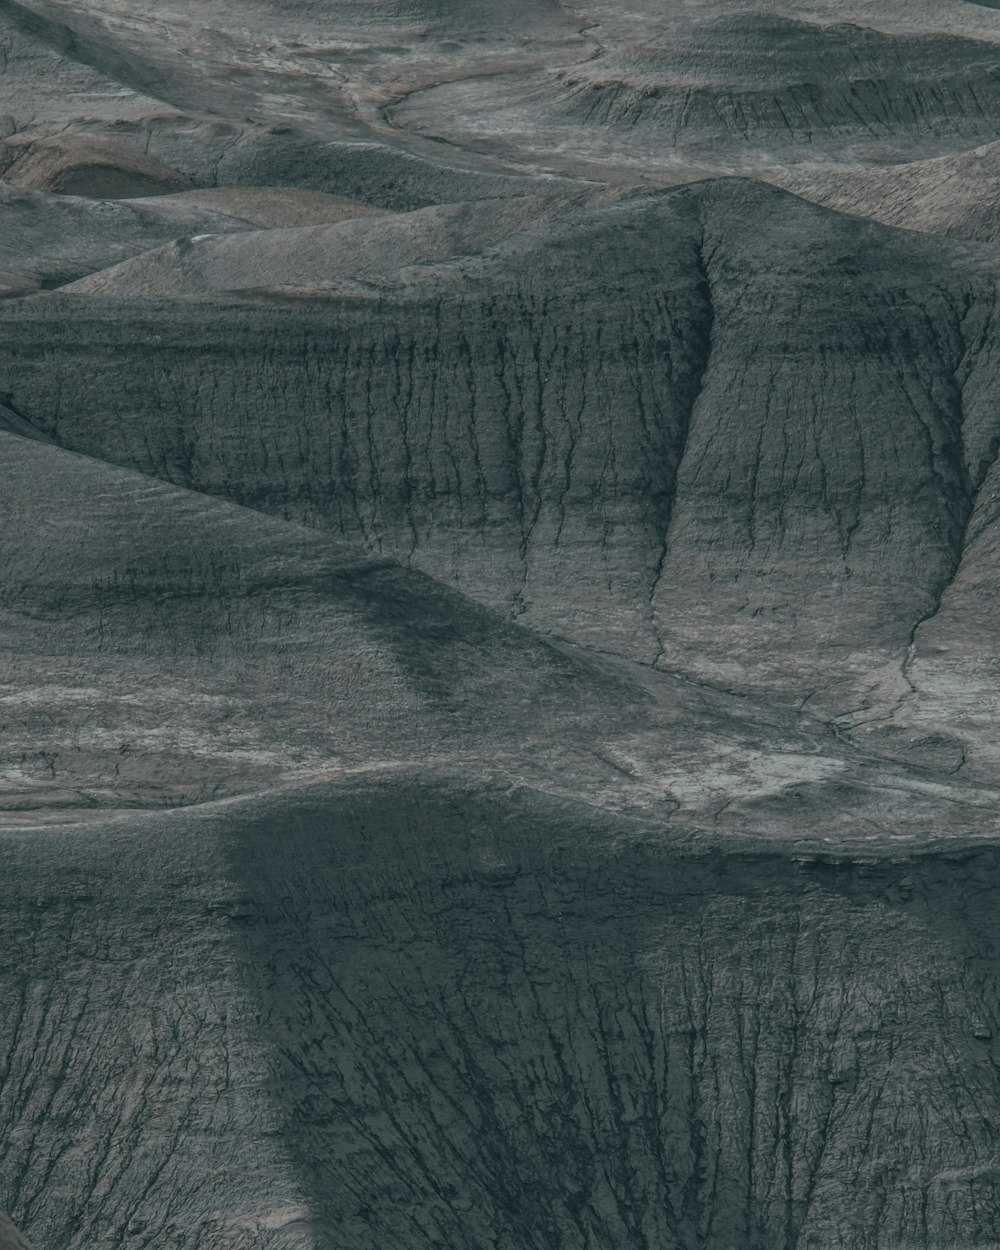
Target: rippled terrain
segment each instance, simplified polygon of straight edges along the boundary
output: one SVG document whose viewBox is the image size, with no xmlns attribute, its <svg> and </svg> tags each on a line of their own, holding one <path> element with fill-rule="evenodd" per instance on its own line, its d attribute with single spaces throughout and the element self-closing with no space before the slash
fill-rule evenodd
<svg viewBox="0 0 1000 1250">
<path fill-rule="evenodd" d="M 0 984 L 0 1250 L 992 1250 L 1000 1245 L 1000 659 L 1000 8 L 967 0 L 832 0 L 745 9 L 715 0 L 498 0 L 0 0 Z"/>
</svg>

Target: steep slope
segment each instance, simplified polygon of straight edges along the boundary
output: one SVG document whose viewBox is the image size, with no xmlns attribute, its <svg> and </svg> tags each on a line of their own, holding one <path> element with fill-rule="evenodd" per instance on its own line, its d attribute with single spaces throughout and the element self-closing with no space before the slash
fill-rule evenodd
<svg viewBox="0 0 1000 1250">
<path fill-rule="evenodd" d="M 321 868 L 321 807 L 293 819 L 279 867 L 251 836 L 237 844 L 256 907 L 242 931 L 268 1005 L 264 1018 L 284 1063 L 289 1139 L 312 1185 L 317 1235 L 359 1250 L 381 1244 L 523 1247 L 841 1247 L 974 1245 L 996 1236 L 998 1190 L 991 1119 L 996 1105 L 993 858 L 864 865 L 676 854 L 655 835 L 598 825 L 534 801 L 504 805 L 499 825 L 472 796 L 451 790 L 398 804 L 373 792 L 348 801 L 330 869 Z M 266 901 L 302 890 L 316 901 L 293 908 Z M 277 826 L 260 823 L 265 845 Z M 434 829 L 433 852 L 421 831 Z"/>
<path fill-rule="evenodd" d="M 84 339 L 75 350 L 64 343 L 58 357 L 89 379 L 90 397 L 76 393 L 71 416 L 62 410 L 57 372 L 35 372 L 30 349 L 6 354 L 1 386 L 19 407 L 70 446 L 254 506 L 320 523 L 395 553 L 426 552 L 426 567 L 450 577 L 456 560 L 469 564 L 468 588 L 498 604 L 512 604 L 525 581 L 525 546 L 550 564 L 554 595 L 565 594 L 567 612 L 580 608 L 582 628 L 606 631 L 624 595 L 592 603 L 589 585 L 573 592 L 573 564 L 546 554 L 554 543 L 531 543 L 533 515 L 544 497 L 530 487 L 542 445 L 537 420 L 551 406 L 560 432 L 544 470 L 549 537 L 558 530 L 566 452 L 578 429 L 582 440 L 576 454 L 584 475 L 567 502 L 563 539 L 592 548 L 594 482 L 609 454 L 606 400 L 635 369 L 621 349 L 636 340 L 631 324 L 605 329 L 633 298 L 632 283 L 640 282 L 656 335 L 664 315 L 656 307 L 665 286 L 676 321 L 674 374 L 638 379 L 643 404 L 678 414 L 643 432 L 635 405 L 625 438 L 637 441 L 632 486 L 621 489 L 621 539 L 602 557 L 630 583 L 621 630 L 626 644 L 648 618 L 648 587 L 668 501 L 661 486 L 646 490 L 651 465 L 669 468 L 704 362 L 707 309 L 695 260 L 696 209 L 681 201 L 663 210 L 677 219 L 678 251 L 656 267 L 617 233 L 617 219 L 597 218 L 592 236 L 573 230 L 568 252 L 544 232 L 537 247 L 498 258 L 484 279 L 415 274 L 411 297 L 356 298 L 309 307 L 273 303 L 200 313 L 192 304 L 135 309 L 145 351 L 160 338 L 142 374 L 123 369 L 117 302 L 73 299 L 71 321 L 52 303 L 24 304 L 3 332 L 25 341 L 49 316 Z M 368 256 L 377 255 L 378 223 L 363 223 Z M 575 367 L 585 353 L 599 379 L 594 387 Z M 199 392 L 212 407 L 199 416 L 188 406 Z M 180 355 L 171 341 L 172 327 L 191 341 Z M 633 529 L 645 547 L 637 558 L 627 549 Z M 112 437 L 109 412 L 126 418 Z M 166 367 L 172 379 L 168 394 L 158 385 Z M 595 352 L 597 333 L 611 334 L 605 347 Z M 549 395 L 539 389 L 545 373 L 552 374 Z M 584 266 L 575 282 L 568 277 L 579 258 Z M 397 219 L 391 234 L 403 234 L 408 222 Z M 202 316 L 216 328 L 208 335 L 199 326 Z M 114 394 L 122 383 L 136 393 Z"/>
<path fill-rule="evenodd" d="M 634 682 L 560 653 L 424 577 L 336 544 L 320 534 L 167 486 L 9 434 L 2 434 L 4 492 L 0 512 L 5 548 L 0 570 L 5 652 L 2 730 L 7 768 L 2 807 L 64 820 L 109 807 L 178 805 L 309 777 L 443 756 L 496 766 L 519 755 L 546 771 L 549 749 L 529 752 L 521 745 L 543 717 L 568 729 L 571 740 L 551 748 L 589 757 L 598 780 L 612 769 L 590 751 L 596 718 L 611 730 L 602 706 L 611 693 L 633 712 L 627 728 L 634 733 L 648 698 Z M 482 700 L 496 689 L 506 693 L 484 715 Z"/>
<path fill-rule="evenodd" d="M 858 754 L 813 720 L 545 642 L 415 573 L 353 551 L 323 534 L 99 463 L 16 433 L 0 433 L 0 609 L 3 619 L 0 989 L 0 1189 L 17 1220 L 42 1247 L 175 1245 L 192 1250 L 372 1250 L 385 1245 L 723 1248 L 732 1245 L 937 1246 L 989 1233 L 998 1215 L 991 1123 L 997 1113 L 992 1040 L 1000 1028 L 995 988 L 994 789 Z"/>
<path fill-rule="evenodd" d="M 424 767 L 419 775 L 360 779 L 286 796 L 60 830 L 0 833 L 4 880 L 0 1102 L 0 1172 L 11 1207 L 40 1245 L 76 1250 L 94 1244 L 276 1250 L 527 1247 L 707 1250 L 835 1245 L 845 1250 L 990 1245 L 1000 1213 L 996 1167 L 996 853 L 988 848 L 840 857 L 799 846 L 795 858 L 700 835 L 683 845 L 669 825 L 629 821 L 572 802 L 438 777 Z"/>
<path fill-rule="evenodd" d="M 837 215 L 754 183 L 731 180 L 554 213 L 532 226 L 540 201 L 459 209 L 194 244 L 191 253 L 156 252 L 82 283 L 79 296 L 26 302 L 0 317 L 0 387 L 19 411 L 65 445 L 365 543 L 372 550 L 406 559 L 535 628 L 737 688 L 769 691 L 830 716 L 895 701 L 907 688 L 900 668 L 916 624 L 932 612 L 962 557 L 966 532 L 1000 435 L 989 398 L 996 375 L 991 333 L 997 261 L 992 251 L 943 246 Z M 127 297 L 264 279 L 296 297 L 200 306 L 190 300 L 131 303 L 127 328 L 117 299 L 83 294 L 92 289 Z M 296 254 L 303 238 L 326 250 L 325 271 L 309 253 Z M 505 244 L 487 246 L 498 230 L 513 231 Z M 57 343 L 55 361 L 35 343 Z M 121 368 L 139 350 L 144 367 Z"/>
</svg>

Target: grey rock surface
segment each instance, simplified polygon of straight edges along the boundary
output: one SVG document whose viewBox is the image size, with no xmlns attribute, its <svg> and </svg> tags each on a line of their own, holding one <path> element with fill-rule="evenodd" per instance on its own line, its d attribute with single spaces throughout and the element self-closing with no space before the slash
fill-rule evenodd
<svg viewBox="0 0 1000 1250">
<path fill-rule="evenodd" d="M 992 252 L 864 225 L 745 179 L 554 208 L 546 197 L 486 202 L 293 230 L 222 235 L 153 251 L 28 305 L 0 307 L 0 389 L 34 426 L 67 447 L 315 527 L 422 568 L 525 625 L 703 680 L 812 707 L 834 721 L 885 721 L 909 694 L 910 648 L 959 573 L 989 580 L 993 459 L 1000 434 L 993 407 L 996 262 Z M 120 319 L 120 300 L 129 298 L 140 321 Z"/>
<path fill-rule="evenodd" d="M 280 1250 L 993 1250 L 1000 1245 L 998 847 L 1000 801 L 998 207 L 1000 11 L 968 0 L 803 0 L 783 5 L 323 0 L 0 0 L 0 1122 L 0 1250 Z"/>
<path fill-rule="evenodd" d="M 986 848 L 847 861 L 664 838 L 661 825 L 616 818 L 586 805 L 431 776 L 425 766 L 414 775 L 322 786 L 293 795 L 85 827 L 59 846 L 32 830 L 7 837 L 5 947 L 14 972 L 26 961 L 37 969 L 9 1019 L 16 1033 L 3 1107 L 26 1127 L 5 1149 L 16 1201 L 48 1244 L 81 1245 L 112 1235 L 128 1244 L 311 1246 L 831 1245 L 978 1245 L 992 1235 L 996 1099 L 995 852 Z M 64 1076 L 55 1092 L 30 1079 L 31 1058 L 43 1038 Z M 74 1123 L 84 1158 L 59 1126 Z"/>
</svg>

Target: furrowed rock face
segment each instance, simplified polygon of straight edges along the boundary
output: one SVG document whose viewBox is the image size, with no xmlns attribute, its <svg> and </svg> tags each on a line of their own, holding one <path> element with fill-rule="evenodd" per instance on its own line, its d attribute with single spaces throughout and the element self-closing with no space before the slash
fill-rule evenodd
<svg viewBox="0 0 1000 1250">
<path fill-rule="evenodd" d="M 47 1243 L 81 1247 L 106 1234 L 126 1244 L 200 1246 L 487 1246 L 970 1245 L 994 1234 L 997 997 L 988 972 L 996 963 L 992 851 L 856 863 L 665 845 L 658 829 L 523 795 L 513 798 L 427 781 L 341 787 L 212 814 L 155 818 L 141 852 L 133 822 L 91 826 L 68 843 L 37 832 L 6 840 L 5 977 L 28 961 L 36 971 L 3 1019 L 9 1057 L 3 1107 L 23 1128 L 3 1149 L 13 1199 Z M 40 1044 L 63 1075 L 56 1091 L 31 1078 Z"/>
<path fill-rule="evenodd" d="M 812 0 L 744 12 L 714 0 L 685 3 L 210 0 L 0 0 L 0 1104 L 0 1250 L 289 1250 L 986 1250 L 1000 1244 L 998 925 L 998 416 L 996 151 L 1000 142 L 1000 13 L 967 0 Z"/>
<path fill-rule="evenodd" d="M 834 716 L 893 701 L 907 688 L 901 666 L 916 627 L 934 612 L 980 523 L 999 432 L 993 406 L 994 257 L 856 223 L 755 184 L 738 179 L 556 212 L 545 198 L 459 207 L 271 233 L 216 236 L 138 258 L 73 286 L 74 300 L 52 299 L 0 319 L 8 347 L 0 382 L 15 409 L 61 444 L 334 533 L 415 564 L 518 620 L 573 640 L 733 686 L 813 699 Z M 118 316 L 122 299 L 140 297 L 141 332 Z M 245 299 L 191 303 L 187 293 L 220 298 L 220 288 Z M 510 236 L 481 258 L 469 253 L 500 233 Z"/>
</svg>

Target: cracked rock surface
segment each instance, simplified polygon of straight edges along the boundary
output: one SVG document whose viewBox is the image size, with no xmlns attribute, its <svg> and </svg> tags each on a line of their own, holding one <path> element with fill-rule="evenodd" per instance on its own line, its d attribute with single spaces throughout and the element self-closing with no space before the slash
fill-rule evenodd
<svg viewBox="0 0 1000 1250">
<path fill-rule="evenodd" d="M 1000 1245 L 1000 912 L 1000 675 L 996 625 L 1000 591 L 1000 9 L 968 0 L 806 0 L 779 6 L 532 1 L 0 0 L 0 1088 L 0 1250 L 993 1250 Z"/>
</svg>

